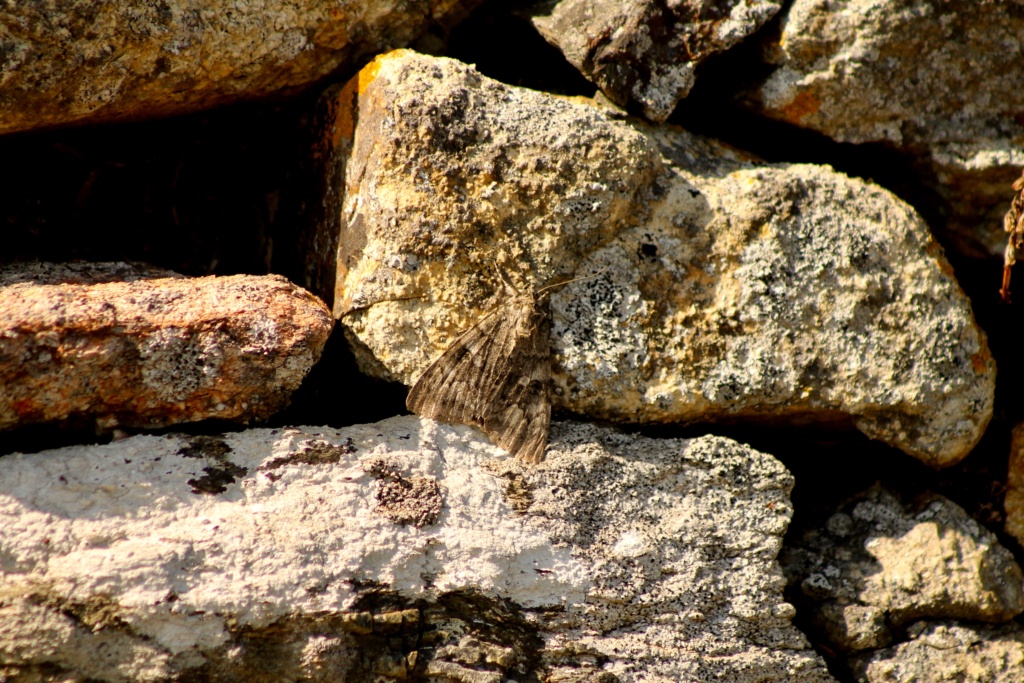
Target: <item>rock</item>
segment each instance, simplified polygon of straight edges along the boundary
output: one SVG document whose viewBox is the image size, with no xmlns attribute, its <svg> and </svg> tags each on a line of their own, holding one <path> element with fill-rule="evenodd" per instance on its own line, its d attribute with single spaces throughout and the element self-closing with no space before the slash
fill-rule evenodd
<svg viewBox="0 0 1024 683">
<path fill-rule="evenodd" d="M 375 680 L 374 674 L 401 680 L 440 676 L 456 680 L 649 681 L 707 680 L 825 682 L 833 679 L 790 621 L 794 610 L 780 597 L 783 581 L 775 561 L 791 514 L 789 473 L 776 459 L 727 439 L 657 440 L 583 424 L 557 423 L 546 463 L 527 469 L 471 430 L 409 416 L 343 429 L 258 429 L 218 436 L 138 436 L 107 444 L 0 458 L 0 621 L 0 656 L 10 676 L 57 666 L 67 677 L 114 681 L 168 680 L 199 673 L 211 680 L 251 680 L 255 673 L 281 681 Z"/>
<path fill-rule="evenodd" d="M 146 0 L 125 0 L 121 2 L 79 5 L 74 3 L 6 3 L 0 11 L 0 133 L 74 123 L 95 123 L 178 114 L 291 91 L 310 85 L 339 68 L 357 67 L 359 61 L 380 51 L 406 44 L 431 27 L 453 21 L 474 6 L 475 1 L 443 0 L 403 4 L 347 0 L 334 3 L 314 2 L 207 0 L 201 4 L 172 0 L 155 4 Z"/>
<path fill-rule="evenodd" d="M 912 639 L 895 646 L 853 658 L 850 666 L 857 680 L 866 683 L 887 683 L 897 681 L 918 681 L 932 683 L 1014 683 L 1024 679 L 1024 633 L 1018 624 L 999 627 L 945 623 L 922 623 L 912 627 Z"/>
<path fill-rule="evenodd" d="M 365 371 L 409 384 L 453 339 L 508 296 L 507 277 L 520 291 L 589 276 L 550 292 L 556 406 L 576 414 L 634 424 L 746 419 L 849 425 L 934 465 L 948 465 L 965 456 L 979 439 L 992 414 L 995 367 L 968 302 L 927 228 L 910 207 L 876 186 L 838 174 L 827 166 L 763 164 L 713 141 L 673 128 L 623 121 L 612 109 L 499 84 L 456 62 L 403 51 L 378 58 L 335 104 L 335 118 L 324 134 L 337 136 L 336 150 L 353 150 L 345 165 L 344 202 L 320 228 L 326 235 L 340 229 L 334 308 Z"/>
<path fill-rule="evenodd" d="M 86 419 L 105 430 L 120 426 L 150 428 L 210 418 L 243 421 L 264 419 L 286 405 L 290 396 L 319 357 L 333 324 L 329 309 L 315 297 L 277 276 L 244 276 L 185 278 L 157 269 L 139 269 L 118 263 L 81 265 L 38 264 L 5 267 L 0 272 L 0 430 L 40 422 Z"/>
<path fill-rule="evenodd" d="M 848 652 L 881 647 L 893 642 L 893 630 L 923 618 L 1000 622 L 1010 620 L 1024 611 L 1024 575 L 1009 551 L 999 544 L 995 536 L 968 516 L 961 507 L 935 494 L 906 507 L 893 495 L 877 487 L 839 508 L 823 528 L 812 530 L 782 556 L 783 567 L 791 583 L 798 584 L 812 622 L 828 636 L 830 648 Z"/>
<path fill-rule="evenodd" d="M 779 11 L 781 3 L 773 0 L 729 0 L 725 1 L 697 0 L 669 3 L 645 0 L 561 0 L 545 8 L 551 13 L 534 17 L 534 24 L 546 39 L 561 50 L 567 59 L 612 100 L 623 107 L 634 101 L 639 103 L 648 119 L 661 122 L 668 118 L 679 100 L 686 96 L 694 83 L 696 67 L 709 56 L 725 50 L 757 31 Z"/>
<path fill-rule="evenodd" d="M 771 116 L 822 132 L 836 140 L 855 143 L 882 142 L 898 147 L 919 161 L 923 179 L 944 198 L 951 213 L 949 226 L 964 247 L 982 253 L 1001 254 L 1006 240 L 1000 220 L 1012 197 L 1010 187 L 1024 163 L 1020 142 L 1024 137 L 1024 94 L 1019 85 L 1024 76 L 1024 62 L 1019 58 L 1024 45 L 1024 14 L 1015 0 L 923 2 L 915 0 L 795 0 L 782 19 L 780 35 L 768 48 L 768 60 L 777 67 L 756 92 L 761 110 Z"/>
<path fill-rule="evenodd" d="M 1010 452 L 1004 507 L 1006 517 L 1004 526 L 1007 533 L 1015 537 L 1019 543 L 1024 546 L 1024 423 L 1013 428 L 1010 441 Z"/>
</svg>

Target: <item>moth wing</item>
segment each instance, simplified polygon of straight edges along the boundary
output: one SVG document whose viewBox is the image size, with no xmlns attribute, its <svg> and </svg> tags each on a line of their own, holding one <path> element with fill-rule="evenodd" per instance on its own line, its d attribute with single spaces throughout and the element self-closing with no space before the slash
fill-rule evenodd
<svg viewBox="0 0 1024 683">
<path fill-rule="evenodd" d="M 500 335 L 502 324 L 502 309 L 497 309 L 461 335 L 421 375 L 408 394 L 406 405 L 409 410 L 417 414 L 448 423 L 469 424 L 482 428 L 478 420 L 474 420 L 474 406 L 479 406 L 487 397 L 487 387 L 482 380 L 487 373 L 488 365 L 493 366 L 498 359 L 493 338 Z"/>
<path fill-rule="evenodd" d="M 509 361 L 517 370 L 499 378 L 490 411 L 482 428 L 495 443 L 525 462 L 535 464 L 543 460 L 550 429 L 551 412 L 550 391 L 551 368 L 549 338 L 545 329 L 528 337 L 520 338 Z"/>
<path fill-rule="evenodd" d="M 479 428 L 499 446 L 526 462 L 536 463 L 542 460 L 550 426 L 550 356 L 548 334 L 541 328 L 532 334 L 523 336 L 517 334 L 521 317 L 529 316 L 528 324 L 542 325 L 543 318 L 534 305 L 508 304 L 500 308 L 459 337 L 421 376 L 410 391 L 406 403 L 409 410 L 423 416 L 452 424 L 465 424 Z"/>
</svg>

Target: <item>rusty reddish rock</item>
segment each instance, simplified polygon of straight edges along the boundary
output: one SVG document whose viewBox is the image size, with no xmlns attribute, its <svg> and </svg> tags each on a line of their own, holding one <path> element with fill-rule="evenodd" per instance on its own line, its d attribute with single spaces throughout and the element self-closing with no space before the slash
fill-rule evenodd
<svg viewBox="0 0 1024 683">
<path fill-rule="evenodd" d="M 0 274 L 0 430 L 38 422 L 90 419 L 103 429 L 119 426 L 157 427 L 214 417 L 245 422 L 265 418 L 282 408 L 320 355 L 332 327 L 332 317 L 322 301 L 278 275 L 186 278 L 166 271 L 119 264 L 59 265 L 38 264 L 4 268 Z"/>
</svg>

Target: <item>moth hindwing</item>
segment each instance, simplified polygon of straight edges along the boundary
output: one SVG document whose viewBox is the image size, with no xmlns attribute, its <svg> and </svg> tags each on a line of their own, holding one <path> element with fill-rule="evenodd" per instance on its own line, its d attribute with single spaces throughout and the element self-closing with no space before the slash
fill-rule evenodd
<svg viewBox="0 0 1024 683">
<path fill-rule="evenodd" d="M 551 360 L 545 290 L 514 296 L 492 311 L 453 342 L 442 355 L 425 370 L 408 394 L 407 407 L 414 413 L 451 424 L 465 424 L 479 428 L 497 445 L 525 462 L 538 464 L 543 458 L 550 426 L 551 410 L 550 390 Z"/>
</svg>

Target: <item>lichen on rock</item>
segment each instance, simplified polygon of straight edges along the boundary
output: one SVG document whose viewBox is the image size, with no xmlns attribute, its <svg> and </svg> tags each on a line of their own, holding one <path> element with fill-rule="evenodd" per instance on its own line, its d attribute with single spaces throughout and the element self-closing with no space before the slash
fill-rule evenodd
<svg viewBox="0 0 1024 683">
<path fill-rule="evenodd" d="M 479 432 L 408 416 L 344 428 L 258 429 L 200 438 L 179 435 L 132 437 L 106 444 L 0 458 L 0 556 L 0 654 L 4 675 L 28 677 L 51 666 L 69 677 L 115 682 L 179 679 L 251 680 L 257 673 L 281 680 L 421 680 L 434 676 L 466 680 L 639 680 L 663 682 L 727 677 L 738 682 L 827 683 L 833 679 L 792 623 L 793 609 L 781 596 L 783 581 L 775 560 L 790 518 L 792 477 L 775 458 L 725 438 L 653 439 L 586 424 L 557 423 L 546 463 L 526 468 L 487 442 Z M 218 491 L 196 490 L 191 483 L 213 465 L 242 473 Z M 382 494 L 381 484 L 402 481 L 434 494 L 412 498 Z"/>
<path fill-rule="evenodd" d="M 746 419 L 850 424 L 935 466 L 954 463 L 973 449 L 991 418 L 995 367 L 967 299 L 919 215 L 887 191 L 821 166 L 765 163 L 677 128 L 646 125 L 585 101 L 561 98 L 499 84 L 456 62 L 399 51 L 380 58 L 359 76 L 360 94 L 339 117 L 356 122 L 347 165 L 334 306 L 364 370 L 409 384 L 452 340 L 507 297 L 506 276 L 521 290 L 584 277 L 550 293 L 556 406 L 581 415 L 622 422 L 667 423 Z"/>
</svg>

